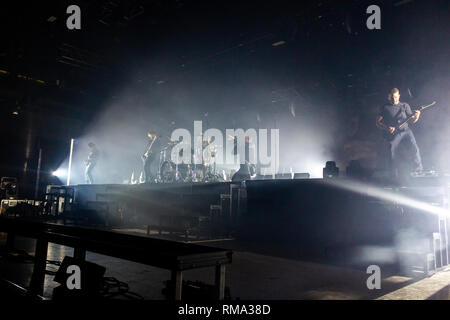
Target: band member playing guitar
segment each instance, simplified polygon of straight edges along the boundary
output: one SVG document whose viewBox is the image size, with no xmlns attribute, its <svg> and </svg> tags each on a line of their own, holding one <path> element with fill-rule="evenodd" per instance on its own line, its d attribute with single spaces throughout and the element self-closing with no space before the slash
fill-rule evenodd
<svg viewBox="0 0 450 320">
<path fill-rule="evenodd" d="M 159 141 L 158 137 L 155 133 L 149 132 L 147 134 L 150 139 L 149 145 L 146 151 L 141 157 L 141 158 L 143 162 L 144 182 L 154 182 L 156 176 L 152 175 L 152 171 L 151 166 L 156 158 L 157 158 L 159 146 Z"/>
<path fill-rule="evenodd" d="M 96 164 L 99 157 L 99 152 L 94 143 L 90 142 L 88 145 L 90 149 L 90 152 L 87 160 L 85 160 L 86 167 L 85 172 L 85 179 L 87 184 L 93 184 L 94 180 L 92 175 L 92 171 Z"/>
<path fill-rule="evenodd" d="M 415 172 L 420 172 L 423 170 L 420 152 L 413 133 L 408 125 L 408 121 L 415 123 L 419 120 L 421 112 L 417 110 L 413 113 L 408 103 L 400 102 L 400 94 L 398 88 L 393 88 L 388 97 L 390 102 L 382 107 L 377 119 L 376 124 L 380 129 L 384 130 L 385 136 L 389 142 L 390 160 L 390 164 L 393 176 L 396 176 L 399 165 L 397 159 L 399 143 L 406 141 L 412 149 L 414 155 L 413 159 Z"/>
</svg>

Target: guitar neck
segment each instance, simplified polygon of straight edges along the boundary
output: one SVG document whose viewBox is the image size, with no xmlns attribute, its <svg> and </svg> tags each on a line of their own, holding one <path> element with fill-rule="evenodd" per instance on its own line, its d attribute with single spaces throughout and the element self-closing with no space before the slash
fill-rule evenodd
<svg viewBox="0 0 450 320">
<path fill-rule="evenodd" d="M 401 128 L 411 120 L 414 118 L 414 114 L 410 116 L 407 119 L 399 125 L 398 128 Z M 427 108 L 432 106 L 436 103 L 434 100 L 432 104 L 431 102 L 431 104 L 419 107 L 416 111 L 422 111 Z"/>
<path fill-rule="evenodd" d="M 148 149 L 145 154 L 147 154 L 147 156 L 150 152 L 153 145 L 156 140 L 156 138 L 154 139 L 153 140 L 150 145 Z"/>
<path fill-rule="evenodd" d="M 410 121 L 414 118 L 414 114 L 410 116 L 399 125 L 398 128 L 400 129 L 404 126 Z M 423 109 L 419 109 L 420 112 Z"/>
</svg>

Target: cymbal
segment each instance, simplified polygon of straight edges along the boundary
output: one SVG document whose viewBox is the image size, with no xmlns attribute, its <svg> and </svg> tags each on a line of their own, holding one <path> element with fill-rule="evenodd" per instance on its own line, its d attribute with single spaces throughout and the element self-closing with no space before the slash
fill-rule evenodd
<svg viewBox="0 0 450 320">
<path fill-rule="evenodd" d="M 232 135 L 227 134 L 227 139 L 232 140 L 236 139 L 235 138 L 235 136 L 230 136 Z"/>
<path fill-rule="evenodd" d="M 230 140 L 234 140 L 238 138 L 237 136 L 232 136 L 227 134 L 227 139 Z M 244 136 L 244 140 L 246 141 L 248 140 L 250 142 L 253 140 L 249 138 L 251 137 L 246 136 L 245 138 Z"/>
</svg>

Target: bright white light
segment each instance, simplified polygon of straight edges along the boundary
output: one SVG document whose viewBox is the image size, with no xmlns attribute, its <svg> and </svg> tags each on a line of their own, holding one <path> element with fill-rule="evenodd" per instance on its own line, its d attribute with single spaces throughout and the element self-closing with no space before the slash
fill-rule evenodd
<svg viewBox="0 0 450 320">
<path fill-rule="evenodd" d="M 311 166 L 309 171 L 310 171 L 311 178 L 322 178 L 323 174 L 323 169 L 324 165 L 323 162 L 317 163 L 316 163 Z"/>
<path fill-rule="evenodd" d="M 75 141 L 73 138 L 71 139 L 70 150 L 69 158 L 68 171 L 66 185 L 69 186 L 70 184 L 71 173 L 72 161 L 73 150 L 74 142 Z"/>
<path fill-rule="evenodd" d="M 387 190 L 382 188 L 367 184 L 357 181 L 334 179 L 330 179 L 325 181 L 326 182 L 340 188 L 348 190 L 357 193 L 362 194 L 380 199 L 386 201 L 395 203 L 409 207 L 417 209 L 422 210 L 429 213 L 444 216 L 449 216 L 449 211 L 444 209 L 440 207 L 434 206 L 429 204 L 409 197 L 398 193 L 391 190 Z"/>
<path fill-rule="evenodd" d="M 54 171 L 53 170 L 52 175 L 55 176 L 59 178 L 63 178 L 63 177 L 67 176 L 67 170 L 63 169 L 58 169 Z"/>
<path fill-rule="evenodd" d="M 322 173 L 325 162 L 326 161 L 318 160 L 305 160 L 300 163 L 293 168 L 294 172 L 299 173 L 303 172 L 307 172 L 310 174 L 310 178 L 322 178 Z"/>
</svg>

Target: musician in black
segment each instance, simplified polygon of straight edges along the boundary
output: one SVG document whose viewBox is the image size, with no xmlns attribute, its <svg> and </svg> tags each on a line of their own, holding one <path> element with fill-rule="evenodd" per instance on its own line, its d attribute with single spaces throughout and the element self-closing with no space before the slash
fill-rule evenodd
<svg viewBox="0 0 450 320">
<path fill-rule="evenodd" d="M 236 135 L 234 138 L 234 145 L 233 154 L 238 154 L 240 159 L 240 166 L 239 170 L 232 176 L 232 181 L 235 182 L 241 181 L 250 180 L 252 176 L 256 173 L 256 169 L 254 165 L 250 162 L 250 158 L 253 154 L 254 159 L 254 146 L 249 136 L 245 136 L 244 145 L 244 154 L 240 154 L 238 148 L 238 141 Z"/>
<path fill-rule="evenodd" d="M 94 143 L 90 142 L 88 145 L 90 152 L 88 155 L 88 159 L 85 161 L 86 165 L 85 174 L 85 179 L 87 184 L 93 184 L 94 182 L 93 175 L 92 177 L 92 172 L 97 163 L 99 156 L 99 152 Z"/>
<path fill-rule="evenodd" d="M 392 172 L 395 176 L 399 165 L 397 159 L 398 148 L 401 142 L 407 142 L 413 152 L 414 171 L 419 172 L 423 170 L 420 152 L 413 133 L 406 123 L 402 128 L 398 128 L 408 117 L 412 116 L 411 122 L 416 123 L 419 119 L 420 115 L 420 111 L 417 110 L 413 113 L 408 103 L 400 102 L 400 94 L 398 88 L 393 88 L 388 97 L 390 102 L 382 107 L 376 122 L 377 126 L 384 131 L 386 137 L 389 142 L 390 160 L 390 164 Z"/>
<path fill-rule="evenodd" d="M 156 177 L 157 175 L 156 173 L 159 168 L 155 168 L 155 163 L 156 165 L 159 156 L 160 146 L 160 140 L 158 136 L 154 133 L 148 132 L 149 141 L 146 152 L 142 155 L 143 167 L 144 178 L 144 182 L 148 183 L 149 182 L 155 182 Z"/>
</svg>

